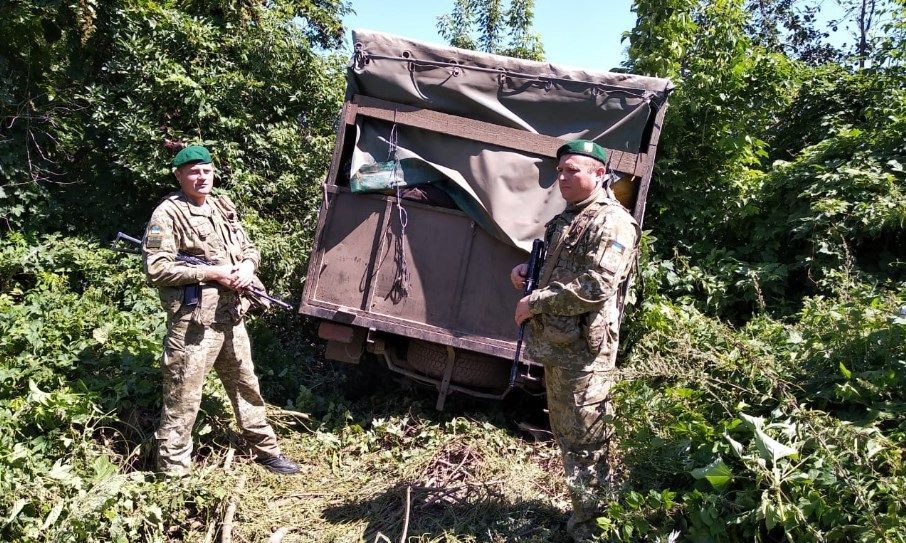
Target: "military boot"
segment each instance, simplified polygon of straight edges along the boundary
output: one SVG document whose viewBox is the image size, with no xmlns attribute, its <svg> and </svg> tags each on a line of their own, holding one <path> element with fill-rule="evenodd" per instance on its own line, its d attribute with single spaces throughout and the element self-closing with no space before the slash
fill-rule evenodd
<svg viewBox="0 0 906 543">
<path fill-rule="evenodd" d="M 300 471 L 300 466 L 281 455 L 266 457 L 260 457 L 255 461 L 270 471 L 280 474 L 294 474 Z"/>
</svg>

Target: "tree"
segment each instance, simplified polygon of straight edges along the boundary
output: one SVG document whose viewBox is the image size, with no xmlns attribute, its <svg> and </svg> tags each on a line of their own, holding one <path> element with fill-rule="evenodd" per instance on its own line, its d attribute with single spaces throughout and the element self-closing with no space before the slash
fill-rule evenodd
<svg viewBox="0 0 906 543">
<path fill-rule="evenodd" d="M 544 60 L 544 51 L 540 36 L 531 30 L 534 13 L 534 0 L 511 0 L 507 8 L 502 0 L 455 0 L 452 12 L 438 17 L 437 27 L 440 35 L 452 45 L 456 47 L 533 60 Z"/>
<path fill-rule="evenodd" d="M 166 164 L 180 144 L 203 141 L 214 148 L 223 174 L 220 184 L 251 211 L 272 207 L 296 218 L 309 207 L 305 201 L 322 172 L 342 94 L 341 58 L 315 52 L 338 47 L 342 34 L 341 18 L 347 7 L 341 0 L 215 1 L 145 1 L 83 2 L 25 0 L 0 4 L 0 34 L 7 36 L 0 50 L 0 113 L 5 121 L 0 126 L 0 212 L 10 228 L 91 231 L 102 237 L 119 227 L 138 226 L 147 209 L 171 186 Z"/>
<path fill-rule="evenodd" d="M 782 54 L 768 52 L 752 43 L 745 30 L 748 19 L 741 0 L 713 0 L 706 2 L 695 0 L 637 0 L 634 8 L 638 16 L 636 27 L 626 34 L 630 42 L 628 67 L 630 72 L 671 78 L 677 87 L 671 98 L 655 166 L 657 183 L 653 184 L 649 202 L 651 220 L 668 250 L 675 244 L 687 247 L 701 242 L 702 237 L 688 238 L 689 231 L 705 237 L 709 246 L 721 241 L 717 236 L 729 209 L 740 205 L 750 180 L 746 175 L 747 170 L 758 165 L 765 155 L 764 131 L 776 122 L 779 114 L 789 101 L 796 79 L 794 64 Z"/>
<path fill-rule="evenodd" d="M 884 39 L 885 34 L 884 30 L 888 25 L 886 21 L 890 15 L 894 21 L 903 17 L 903 3 L 896 0 L 836 0 L 843 13 L 841 19 L 833 24 L 847 26 L 856 41 L 852 47 L 852 53 L 856 63 L 860 69 L 865 68 L 867 63 L 871 62 L 874 51 Z"/>
<path fill-rule="evenodd" d="M 782 53 L 812 65 L 819 65 L 839 59 L 841 52 L 825 41 L 829 35 L 826 29 L 819 29 L 817 16 L 821 8 L 821 4 L 812 0 L 748 0 L 746 6 L 752 17 L 746 27 L 747 31 L 753 42 L 770 51 Z"/>
</svg>

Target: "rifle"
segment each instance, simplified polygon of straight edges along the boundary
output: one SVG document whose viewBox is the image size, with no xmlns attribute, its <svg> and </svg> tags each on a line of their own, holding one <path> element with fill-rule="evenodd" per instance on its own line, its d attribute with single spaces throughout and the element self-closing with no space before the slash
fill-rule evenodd
<svg viewBox="0 0 906 543">
<path fill-rule="evenodd" d="M 532 249 L 528 263 L 525 283 L 524 285 L 523 296 L 528 295 L 537 288 L 538 283 L 545 258 L 545 245 L 543 240 L 534 239 Z M 516 351 L 510 374 L 509 384 L 509 388 L 513 387 L 517 377 L 518 367 L 520 360 L 525 329 L 528 318 L 520 325 L 517 337 Z M 522 377 L 528 380 L 536 380 L 531 375 L 530 369 L 527 365 L 526 372 Z"/>
<path fill-rule="evenodd" d="M 243 291 L 276 304 L 281 307 L 288 310 L 292 310 L 293 306 L 281 299 L 269 295 L 261 288 L 250 286 L 243 290 Z M 184 303 L 190 306 L 197 304 L 200 296 L 200 287 L 198 283 L 191 285 L 186 285 L 184 296 Z M 183 253 L 177 253 L 176 260 L 184 262 L 191 265 L 213 265 L 210 262 L 200 257 L 188 255 Z M 111 244 L 113 246 L 120 240 L 124 240 L 140 246 L 142 242 L 138 239 L 125 234 L 119 231 L 116 237 Z M 137 253 L 138 251 L 124 250 L 127 252 L 133 252 Z"/>
</svg>

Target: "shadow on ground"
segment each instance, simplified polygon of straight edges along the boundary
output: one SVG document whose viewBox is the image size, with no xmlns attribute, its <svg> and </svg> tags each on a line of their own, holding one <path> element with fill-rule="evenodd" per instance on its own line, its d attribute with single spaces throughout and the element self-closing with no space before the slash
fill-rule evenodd
<svg viewBox="0 0 906 543">
<path fill-rule="evenodd" d="M 570 542 L 565 530 L 566 514 L 537 499 L 511 503 L 492 489 L 486 489 L 478 495 L 460 499 L 450 492 L 442 493 L 435 489 L 400 484 L 372 498 L 350 501 L 341 505 L 328 507 L 323 512 L 324 519 L 336 524 L 365 520 L 368 524 L 363 535 L 364 541 L 375 541 L 381 534 L 392 541 L 399 541 L 405 529 L 407 537 L 431 542 L 443 536 L 452 536 L 459 540 L 470 540 L 494 542 Z M 408 526 L 405 521 L 408 509 Z"/>
</svg>

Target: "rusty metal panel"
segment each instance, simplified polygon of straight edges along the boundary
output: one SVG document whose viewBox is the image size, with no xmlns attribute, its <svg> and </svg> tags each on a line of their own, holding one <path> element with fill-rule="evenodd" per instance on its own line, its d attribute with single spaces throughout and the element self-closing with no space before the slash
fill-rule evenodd
<svg viewBox="0 0 906 543">
<path fill-rule="evenodd" d="M 353 194 L 342 189 L 333 189 L 319 249 L 322 256 L 318 274 L 310 274 L 313 298 L 303 302 L 302 313 L 384 331 L 394 332 L 451 345 L 466 341 L 473 350 L 498 355 L 510 352 L 516 329 L 512 319 L 513 307 L 521 294 L 509 283 L 509 269 L 526 259 L 523 252 L 492 237 L 462 212 L 429 206 L 406 200 L 402 201 L 407 223 L 405 237 L 401 237 L 399 214 L 394 197 Z M 397 285 L 401 239 L 410 276 L 408 290 L 404 295 Z"/>
<path fill-rule="evenodd" d="M 471 232 L 471 221 L 463 213 L 446 211 L 404 200 L 402 204 L 406 223 L 405 236 L 401 235 L 399 211 L 396 207 L 392 208 L 386 243 L 378 259 L 379 269 L 375 270 L 375 291 L 369 308 L 372 312 L 447 329 L 455 328 L 455 318 L 459 305 L 456 295 L 461 268 L 467 264 L 468 256 L 466 251 Z M 400 280 L 401 268 L 399 260 L 405 255 L 405 268 L 409 275 L 408 287 L 404 290 Z"/>
<path fill-rule="evenodd" d="M 366 306 L 366 294 L 371 276 L 371 269 L 377 254 L 384 216 L 385 204 L 382 198 L 357 196 L 346 192 L 339 192 L 334 195 L 327 211 L 330 215 L 321 234 L 319 249 L 322 253 L 319 268 L 316 272 L 316 284 L 313 298 L 322 302 L 361 309 Z"/>
<path fill-rule="evenodd" d="M 494 238 L 477 226 L 468 260 L 468 271 L 465 276 L 457 319 L 459 329 L 473 334 L 506 341 L 514 343 L 517 329 L 513 318 L 517 301 L 522 296 L 521 291 L 514 288 L 509 278 L 509 273 L 512 268 L 526 260 L 525 253 Z"/>
</svg>

